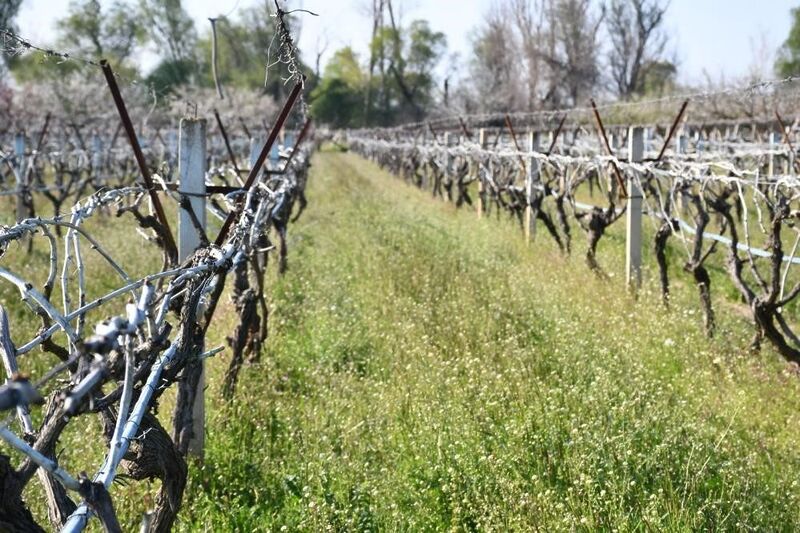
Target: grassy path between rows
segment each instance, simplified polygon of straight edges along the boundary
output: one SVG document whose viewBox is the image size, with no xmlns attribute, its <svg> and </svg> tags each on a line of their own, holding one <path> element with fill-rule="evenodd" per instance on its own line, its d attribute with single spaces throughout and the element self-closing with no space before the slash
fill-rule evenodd
<svg viewBox="0 0 800 533">
<path fill-rule="evenodd" d="M 206 462 L 192 471 L 179 526 L 184 531 L 329 530 L 699 530 L 797 530 L 800 526 L 798 379 L 770 350 L 756 356 L 745 351 L 750 329 L 734 309 L 721 310 L 719 339 L 709 343 L 702 334 L 692 288 L 678 286 L 669 312 L 647 291 L 637 303 L 622 290 L 619 275 L 606 283 L 595 279 L 577 257 L 563 259 L 546 239 L 527 249 L 513 224 L 483 220 L 428 197 L 352 154 L 319 153 L 313 161 L 308 211 L 291 232 L 290 270 L 284 278 L 271 280 L 271 335 L 261 363 L 244 369 L 236 401 L 227 405 L 218 398 L 224 361 L 211 361 Z M 605 246 L 621 248 L 612 235 Z"/>
</svg>

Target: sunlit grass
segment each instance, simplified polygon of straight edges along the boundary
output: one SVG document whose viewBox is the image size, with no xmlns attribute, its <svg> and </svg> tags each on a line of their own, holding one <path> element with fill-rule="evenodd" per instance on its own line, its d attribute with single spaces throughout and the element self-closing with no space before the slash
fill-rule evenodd
<svg viewBox="0 0 800 533">
<path fill-rule="evenodd" d="M 604 284 L 586 270 L 577 244 L 574 259 L 563 259 L 544 235 L 528 250 L 513 223 L 484 220 L 435 201 L 351 155 L 322 154 L 316 158 L 309 197 L 315 206 L 294 230 L 290 273 L 273 284 L 272 336 L 262 365 L 246 370 L 237 401 L 214 412 L 206 464 L 192 480 L 180 527 L 247 530 L 286 529 L 622 529 L 793 529 L 797 523 L 796 380 L 770 350 L 757 357 L 744 351 L 751 328 L 737 312 L 720 311 L 720 339 L 710 343 L 702 336 L 693 288 L 677 282 L 671 312 L 663 310 L 650 283 L 637 302 L 624 292 L 619 274 Z M 614 231 L 601 246 L 601 260 L 609 272 L 621 272 L 621 239 Z"/>
</svg>

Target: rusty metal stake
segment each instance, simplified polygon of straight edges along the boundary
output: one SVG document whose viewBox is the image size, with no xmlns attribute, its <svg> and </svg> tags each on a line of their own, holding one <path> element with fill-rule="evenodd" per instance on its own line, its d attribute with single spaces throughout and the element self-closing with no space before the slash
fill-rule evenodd
<svg viewBox="0 0 800 533">
<path fill-rule="evenodd" d="M 312 119 L 309 117 L 305 122 L 296 140 L 292 150 L 281 172 L 281 173 L 285 173 L 288 169 L 301 143 L 303 142 L 311 123 Z"/>
<path fill-rule="evenodd" d="M 178 253 L 176 244 L 164 211 L 154 185 L 131 120 L 110 65 L 107 60 L 101 59 L 100 64 L 119 114 L 123 127 L 127 135 L 147 190 L 158 219 L 165 229 L 165 246 L 168 256 L 177 262 Z"/>
<path fill-rule="evenodd" d="M 521 152 L 522 151 L 519 145 L 514 128 L 509 115 L 507 113 L 505 116 L 505 123 L 510 133 L 517 152 Z M 518 157 L 523 173 L 527 173 L 527 167 L 523 158 L 520 154 Z"/>
<path fill-rule="evenodd" d="M 51 114 L 49 111 L 46 115 L 44 123 L 43 128 L 40 133 L 37 142 L 36 148 L 37 154 L 41 150 L 45 139 L 47 135 L 51 118 Z"/>
<path fill-rule="evenodd" d="M 472 136 L 467 127 L 462 117 L 459 117 L 459 123 L 462 131 L 467 139 L 467 140 L 471 140 Z"/>
<path fill-rule="evenodd" d="M 777 109 L 775 111 L 775 115 L 779 123 L 781 128 L 782 138 L 783 142 L 787 144 L 791 150 L 792 154 L 795 154 L 795 150 L 787 132 L 787 129 L 784 122 Z M 798 162 L 796 158 L 793 161 L 796 171 L 798 168 Z"/>
<path fill-rule="evenodd" d="M 80 146 L 81 150 L 86 151 L 87 149 L 85 142 L 78 126 L 74 121 L 70 121 L 69 125 L 75 133 Z"/>
<path fill-rule="evenodd" d="M 243 186 L 244 192 L 248 192 L 258 176 L 260 171 L 290 112 L 293 108 L 303 88 L 303 82 L 298 82 L 293 89 L 269 135 L 257 159 L 253 165 Z M 228 216 L 219 232 L 215 244 L 219 246 L 223 244 L 231 227 L 241 211 L 242 205 L 241 202 Z"/>
<path fill-rule="evenodd" d="M 115 132 L 110 143 L 109 144 L 108 151 L 112 150 L 115 146 L 120 132 L 122 128 L 122 123 L 120 122 L 115 130 Z"/>
<path fill-rule="evenodd" d="M 613 153 L 611 149 L 603 123 L 596 105 L 594 99 L 590 100 L 599 134 L 607 153 L 610 157 L 614 157 Z M 627 191 L 624 184 L 624 180 L 618 167 L 613 160 L 611 163 L 623 198 L 627 198 Z"/>
<path fill-rule="evenodd" d="M 683 102 L 678 114 L 674 120 L 666 138 L 662 147 L 655 161 L 660 161 L 662 158 L 682 118 L 689 103 L 688 99 Z"/>
<path fill-rule="evenodd" d="M 426 122 L 429 130 L 433 137 L 434 143 L 439 144 L 438 138 L 435 130 L 430 122 Z"/>
<path fill-rule="evenodd" d="M 252 136 L 245 122 L 241 116 L 238 117 L 238 118 L 246 136 L 248 137 L 248 140 L 252 139 Z"/>
<path fill-rule="evenodd" d="M 236 178 L 240 185 L 243 185 L 239 176 L 240 171 L 237 163 L 235 155 L 231 147 L 228 136 L 220 116 L 217 109 L 214 108 L 213 112 L 225 144 L 231 163 L 233 166 L 236 174 Z"/>
<path fill-rule="evenodd" d="M 26 170 L 26 174 L 23 180 L 25 185 L 29 187 L 34 166 L 39 154 L 43 148 L 44 142 L 48 133 L 51 117 L 51 113 L 47 112 L 42 130 L 40 132 L 37 141 L 35 149 L 31 156 L 31 160 Z"/>
<path fill-rule="evenodd" d="M 212 74 L 214 81 L 217 94 L 220 99 L 224 99 L 224 96 L 218 73 L 218 60 L 217 37 L 216 25 L 217 19 L 215 18 L 209 18 L 212 32 L 211 36 L 212 40 L 212 48 L 211 52 L 212 58 Z"/>
<path fill-rule="evenodd" d="M 550 156 L 555 148 L 557 141 L 567 117 L 567 114 L 564 114 L 562 117 L 556 130 L 554 133 L 551 143 L 546 153 L 547 156 Z"/>
</svg>

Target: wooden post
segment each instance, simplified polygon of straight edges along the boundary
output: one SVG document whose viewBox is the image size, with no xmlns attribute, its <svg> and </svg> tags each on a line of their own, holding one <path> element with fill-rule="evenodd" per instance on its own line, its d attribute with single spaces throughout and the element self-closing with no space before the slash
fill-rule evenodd
<svg viewBox="0 0 800 533">
<path fill-rule="evenodd" d="M 26 168 L 25 155 L 25 147 L 26 141 L 24 133 L 20 132 L 16 134 L 14 143 L 16 163 L 16 186 L 17 190 L 16 199 L 16 220 L 19 221 L 27 217 L 27 213 L 25 203 L 26 185 L 24 181 Z"/>
<path fill-rule="evenodd" d="M 479 219 L 483 217 L 485 207 L 484 204 L 484 185 L 481 178 L 480 165 L 481 157 L 477 158 L 476 170 L 478 182 L 478 198 L 477 215 Z M 484 128 L 479 129 L 479 144 L 482 150 L 486 148 L 486 132 Z"/>
<path fill-rule="evenodd" d="M 206 120 L 185 118 L 180 121 L 179 144 L 179 172 L 180 178 L 179 193 L 189 193 L 190 205 L 202 228 L 206 229 L 206 200 L 204 196 L 206 189 L 205 181 L 206 167 Z M 197 388 L 193 410 L 193 436 L 189 444 L 189 454 L 202 459 L 204 447 L 204 397 L 205 377 L 204 362 Z M 179 235 L 178 244 L 180 261 L 187 259 L 199 246 L 201 242 L 200 235 L 192 221 L 190 213 L 184 209 L 179 209 Z"/>
<path fill-rule="evenodd" d="M 641 269 L 642 257 L 642 193 L 635 179 L 628 177 L 628 197 L 626 233 L 626 284 L 635 291 L 641 287 L 642 277 Z M 629 161 L 634 162 L 642 162 L 644 154 L 644 129 L 640 127 L 632 127 L 629 134 Z"/>
<path fill-rule="evenodd" d="M 538 160 L 533 157 L 533 153 L 539 150 L 539 144 L 540 134 L 532 131 L 528 135 L 528 144 L 527 149 L 530 154 L 526 170 L 526 201 L 524 230 L 526 243 L 529 244 L 534 240 L 536 227 L 531 206 L 533 195 L 533 191 L 534 181 L 538 178 L 539 168 Z"/>
<path fill-rule="evenodd" d="M 768 157 L 768 175 L 770 179 L 774 175 L 775 159 L 774 154 L 770 153 Z M 775 148 L 777 140 L 777 134 L 774 132 L 770 132 L 768 136 L 769 142 L 769 149 L 771 153 Z"/>
</svg>

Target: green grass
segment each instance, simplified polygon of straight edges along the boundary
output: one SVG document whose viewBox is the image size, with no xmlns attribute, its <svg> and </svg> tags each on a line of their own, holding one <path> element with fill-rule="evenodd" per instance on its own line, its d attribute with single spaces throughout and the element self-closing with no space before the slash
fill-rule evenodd
<svg viewBox="0 0 800 533">
<path fill-rule="evenodd" d="M 722 289 L 714 292 L 720 331 L 713 342 L 703 338 L 695 292 L 683 274 L 676 274 L 671 310 L 661 307 L 648 257 L 645 287 L 637 301 L 623 290 L 621 222 L 601 243 L 599 261 L 613 277 L 606 283 L 595 278 L 582 263 L 583 238 L 576 232 L 573 258 L 562 258 L 542 230 L 534 246 L 526 247 L 517 226 L 504 219 L 477 220 L 473 211 L 458 211 L 350 154 L 321 153 L 314 158 L 306 215 L 290 230 L 290 271 L 280 279 L 270 272 L 271 334 L 261 364 L 244 368 L 237 396 L 229 405 L 221 400 L 221 379 L 228 355 L 209 361 L 207 449 L 203 466 L 193 465 L 177 529 L 182 531 L 347 530 L 763 530 L 794 531 L 800 526 L 797 377 L 770 348 L 756 356 L 745 350 L 753 329 Z M 114 488 L 126 528 L 134 529 L 146 495 L 158 488 L 136 485 Z M 226 299 L 208 345 L 221 342 L 234 325 Z M 72 470 L 98 464 L 76 454 L 64 460 Z M 80 433 L 70 432 L 62 448 L 85 439 Z"/>
<path fill-rule="evenodd" d="M 315 161 L 310 193 L 313 208 L 294 230 L 290 273 L 273 284 L 272 336 L 262 365 L 246 370 L 237 402 L 213 410 L 207 461 L 191 480 L 180 527 L 187 531 L 204 527 L 222 530 L 290 530 L 593 529 L 644 530 L 733 529 L 796 530 L 798 523 L 796 379 L 770 350 L 756 357 L 744 351 L 751 328 L 737 313 L 721 311 L 719 340 L 710 343 L 701 334 L 693 289 L 677 284 L 672 311 L 663 311 L 649 285 L 637 303 L 623 292 L 619 276 L 604 284 L 587 272 L 579 256 L 564 260 L 544 237 L 528 250 L 512 223 L 476 220 L 475 215 L 434 201 L 352 155 L 320 154 Z M 620 272 L 620 236 L 612 234 L 602 246 L 602 260 L 610 272 Z"/>
</svg>

